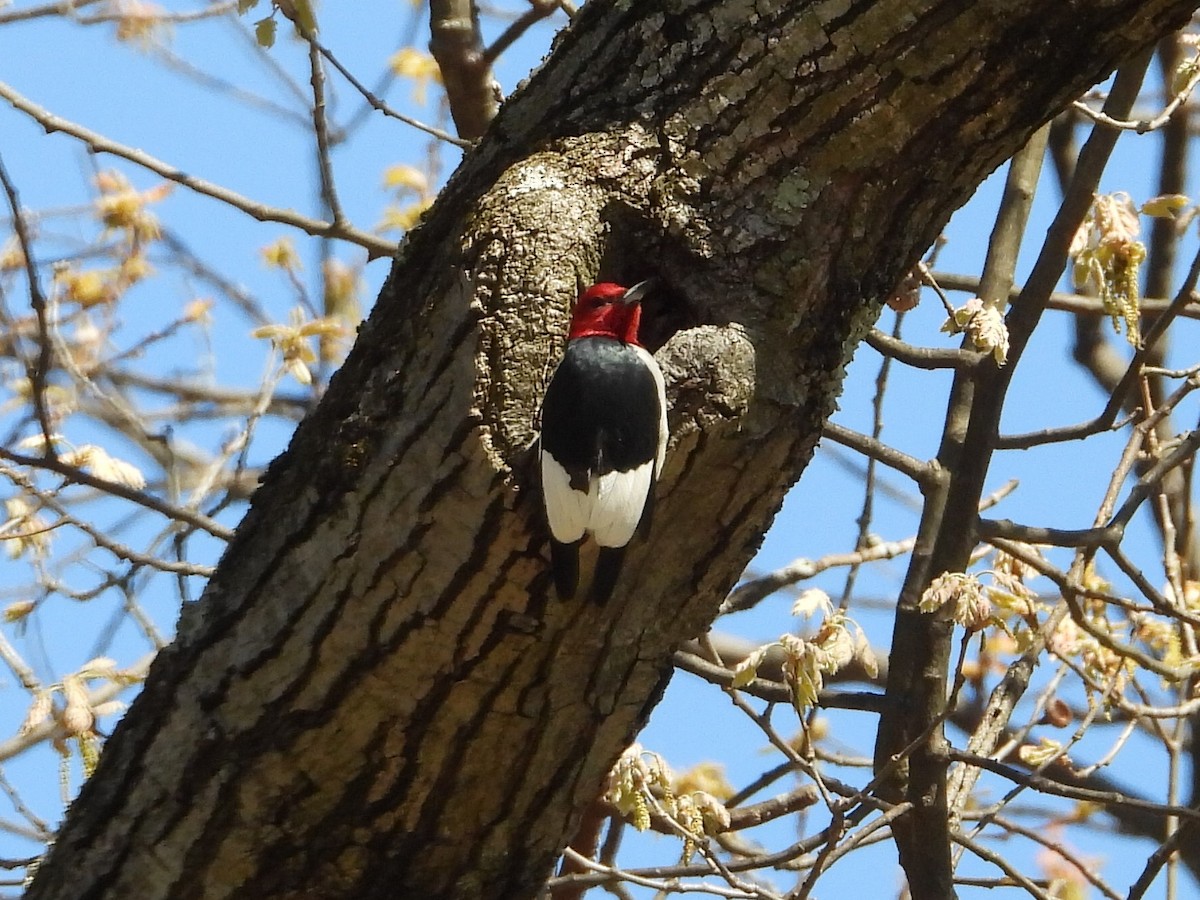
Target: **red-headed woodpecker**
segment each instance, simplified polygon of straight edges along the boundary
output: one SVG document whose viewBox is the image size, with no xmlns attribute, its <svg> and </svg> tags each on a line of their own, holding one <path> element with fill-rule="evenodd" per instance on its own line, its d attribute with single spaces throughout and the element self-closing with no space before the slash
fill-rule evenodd
<svg viewBox="0 0 1200 900">
<path fill-rule="evenodd" d="M 626 546 L 636 532 L 648 528 L 654 496 L 654 486 L 664 463 L 667 435 L 664 378 L 652 355 L 637 342 L 642 300 L 649 283 L 643 282 L 628 289 L 613 283 L 596 284 L 583 291 L 574 306 L 565 356 L 552 377 L 543 401 L 540 452 L 544 503 L 551 535 L 551 555 L 556 590 L 562 599 L 574 597 L 579 577 L 579 546 L 585 534 L 591 533 L 600 548 L 588 598 L 600 604 L 609 598 L 619 574 Z"/>
</svg>

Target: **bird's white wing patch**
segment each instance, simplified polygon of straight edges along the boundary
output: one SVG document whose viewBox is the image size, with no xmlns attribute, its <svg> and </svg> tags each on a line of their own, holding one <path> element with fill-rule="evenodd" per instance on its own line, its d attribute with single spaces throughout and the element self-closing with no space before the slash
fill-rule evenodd
<svg viewBox="0 0 1200 900">
<path fill-rule="evenodd" d="M 595 498 L 590 511 L 590 521 L 586 528 L 593 533 L 598 544 L 603 547 L 620 547 L 629 543 L 636 530 L 646 504 L 648 492 L 651 488 L 655 467 L 655 461 L 649 461 L 635 469 L 625 472 L 614 471 L 593 480 L 591 492 Z"/>
<path fill-rule="evenodd" d="M 582 538 L 587 528 L 593 505 L 592 496 L 571 488 L 569 474 L 550 454 L 542 451 L 541 462 L 543 493 L 549 527 L 554 538 L 561 543 L 571 543 Z"/>
<path fill-rule="evenodd" d="M 640 346 L 634 345 L 634 349 L 642 359 L 654 378 L 658 393 L 660 410 L 659 423 L 659 437 L 654 472 L 655 480 L 660 475 L 664 464 L 669 434 L 665 393 L 665 380 L 662 372 L 652 354 Z"/>
</svg>

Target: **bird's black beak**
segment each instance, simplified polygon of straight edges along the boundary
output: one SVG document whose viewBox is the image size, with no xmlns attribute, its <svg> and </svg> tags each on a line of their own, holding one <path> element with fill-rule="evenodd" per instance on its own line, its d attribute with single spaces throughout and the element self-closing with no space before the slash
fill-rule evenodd
<svg viewBox="0 0 1200 900">
<path fill-rule="evenodd" d="M 640 303 L 649 292 L 656 285 L 656 279 L 652 278 L 640 282 L 627 289 L 620 299 L 621 303 L 629 305 Z"/>
</svg>

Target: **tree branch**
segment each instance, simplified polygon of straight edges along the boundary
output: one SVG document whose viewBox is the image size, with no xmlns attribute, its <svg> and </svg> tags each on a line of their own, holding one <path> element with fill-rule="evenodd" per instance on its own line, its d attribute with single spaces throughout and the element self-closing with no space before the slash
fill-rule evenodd
<svg viewBox="0 0 1200 900">
<path fill-rule="evenodd" d="M 934 464 L 910 456 L 880 441 L 829 420 L 825 425 L 822 436 L 856 451 L 909 477 L 923 487 L 928 485 L 937 476 Z"/>
<path fill-rule="evenodd" d="M 0 446 L 0 457 L 18 465 L 55 472 L 70 482 L 91 487 L 159 513 L 172 520 L 194 526 L 224 541 L 230 540 L 235 532 L 197 512 L 170 504 L 154 496 L 119 483 L 96 477 L 74 466 L 68 465 L 56 459 L 31 457 L 15 453 Z"/>
<path fill-rule="evenodd" d="M 46 401 L 47 379 L 52 362 L 52 355 L 46 299 L 41 287 L 33 250 L 33 243 L 16 189 L 10 179 L 1 157 L 0 160 L 0 180 L 6 195 L 26 274 L 31 305 L 37 322 L 38 350 L 35 360 L 31 363 L 20 354 L 27 374 L 36 417 L 41 430 L 45 455 L 52 458 L 56 455 L 52 437 L 54 430 Z M 13 344 L 14 352 L 20 353 L 19 343 L 14 337 Z"/>
<path fill-rule="evenodd" d="M 499 85 L 490 69 L 492 60 L 484 46 L 479 26 L 479 13 L 474 0 L 430 0 L 430 50 L 438 64 L 454 121 L 461 138 L 472 141 L 481 137 L 498 111 L 501 97 Z"/>
<path fill-rule="evenodd" d="M 1099 316 L 1108 315 L 1099 298 L 1056 291 L 1051 293 L 1047 299 L 1046 308 L 1066 312 Z M 949 289 L 977 295 L 980 283 L 978 277 L 944 272 L 937 272 L 936 277 L 941 284 Z M 1141 299 L 1139 306 L 1143 313 L 1151 316 L 1165 311 L 1173 302 L 1172 298 L 1149 296 Z M 1193 304 L 1184 306 L 1179 312 L 1180 317 L 1200 320 L 1200 305 Z M 1015 286 L 1010 289 L 1008 297 L 1010 302 L 1020 296 L 1023 286 Z"/>
<path fill-rule="evenodd" d="M 443 130 L 426 124 L 393 109 L 358 80 L 349 69 L 342 64 L 329 50 L 318 42 L 314 37 L 313 42 L 320 52 L 339 72 L 373 109 L 417 129 L 438 139 L 465 149 L 474 146 L 474 141 L 455 136 Z"/>
<path fill-rule="evenodd" d="M 266 206 L 221 186 L 190 175 L 138 149 L 121 144 L 82 126 L 57 116 L 25 98 L 5 83 L 0 82 L 0 97 L 41 125 L 48 133 L 61 132 L 79 140 L 92 152 L 110 154 L 126 160 L 205 196 L 213 198 L 262 222 L 270 221 L 290 226 L 314 236 L 343 240 L 365 248 L 371 257 L 392 256 L 398 250 L 394 243 L 346 224 L 325 222 L 300 215 L 294 211 Z"/>
<path fill-rule="evenodd" d="M 881 354 L 913 367 L 925 370 L 954 369 L 962 371 L 972 371 L 981 365 L 990 358 L 990 354 L 970 350 L 917 347 L 883 333 L 877 329 L 873 329 L 865 339 L 866 343 Z"/>
</svg>

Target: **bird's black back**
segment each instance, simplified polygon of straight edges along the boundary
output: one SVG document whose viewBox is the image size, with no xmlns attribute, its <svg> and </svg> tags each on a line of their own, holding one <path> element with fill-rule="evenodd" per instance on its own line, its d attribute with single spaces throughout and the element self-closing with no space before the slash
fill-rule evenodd
<svg viewBox="0 0 1200 900">
<path fill-rule="evenodd" d="M 656 458 L 661 410 L 656 380 L 635 348 L 618 340 L 604 337 L 586 337 L 572 340 L 547 389 L 543 405 L 543 422 L 556 422 L 556 428 L 543 430 L 542 447 L 570 474 L 572 486 L 585 491 L 589 477 L 633 469 Z"/>
</svg>

